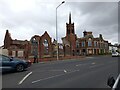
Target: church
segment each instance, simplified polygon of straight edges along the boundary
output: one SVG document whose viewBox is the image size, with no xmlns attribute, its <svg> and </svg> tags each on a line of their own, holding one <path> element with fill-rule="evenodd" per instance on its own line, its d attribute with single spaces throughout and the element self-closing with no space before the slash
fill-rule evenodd
<svg viewBox="0 0 120 90">
<path fill-rule="evenodd" d="M 42 36 L 35 35 L 31 37 L 32 38 L 28 41 L 29 40 L 16 40 L 18 39 L 13 40 L 11 36 L 11 35 L 7 29 L 6 32 L 4 40 L 4 49 L 7 49 L 8 51 L 8 56 L 16 57 L 21 58 L 27 59 L 36 57 L 37 58 L 52 57 L 52 43 L 51 39 L 52 39 L 46 31 L 45 32 Z"/>
<path fill-rule="evenodd" d="M 108 41 L 104 40 L 102 36 L 102 34 L 98 34 L 100 35 L 98 37 L 94 37 L 92 33 L 93 32 L 88 31 L 90 32 L 84 31 L 83 33 L 83 37 L 77 38 L 77 34 L 76 36 L 75 31 L 74 23 L 71 22 L 71 12 L 69 15 L 69 23 L 66 23 L 66 36 L 62 38 L 63 46 L 64 46 L 64 50 L 66 55 L 71 55 L 73 56 L 78 55 L 76 56 L 83 55 L 96 55 L 107 54 L 109 51 Z"/>
</svg>

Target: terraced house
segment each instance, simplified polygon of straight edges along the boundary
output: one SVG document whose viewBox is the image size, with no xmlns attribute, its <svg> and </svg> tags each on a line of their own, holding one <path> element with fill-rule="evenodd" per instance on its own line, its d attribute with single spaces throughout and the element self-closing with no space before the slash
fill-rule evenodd
<svg viewBox="0 0 120 90">
<path fill-rule="evenodd" d="M 85 35 L 81 38 L 78 38 L 79 45 L 78 43 L 77 48 L 77 53 L 80 53 L 81 55 L 85 55 L 83 54 L 88 55 L 94 55 L 103 54 L 107 54 L 109 52 L 108 41 L 105 41 L 102 36 L 103 35 L 99 34 L 99 37 L 95 37 L 91 34 L 93 33 L 91 32 L 84 31 L 83 34 Z"/>
</svg>

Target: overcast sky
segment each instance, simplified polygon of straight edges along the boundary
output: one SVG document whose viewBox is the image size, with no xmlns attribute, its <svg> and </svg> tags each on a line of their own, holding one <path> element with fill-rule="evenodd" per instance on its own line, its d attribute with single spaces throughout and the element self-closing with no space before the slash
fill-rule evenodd
<svg viewBox="0 0 120 90">
<path fill-rule="evenodd" d="M 24 40 L 30 40 L 30 38 L 34 35 L 39 35 L 41 36 L 46 30 L 50 36 L 51 38 L 52 36 L 52 41 L 56 36 L 55 37 L 56 25 L 56 7 L 63 1 L 61 0 L 57 0 L 57 2 L 53 0 L 44 0 L 46 1 L 40 0 L 0 0 L 0 46 L 3 45 L 4 38 L 6 30 L 8 29 L 13 39 Z M 83 32 L 84 30 L 93 32 L 94 37 L 98 37 L 100 33 L 101 34 L 102 34 L 104 39 L 107 40 L 113 44 L 118 42 L 118 3 L 116 2 L 71 2 L 67 0 L 66 1 L 66 2 L 57 9 L 58 11 L 58 34 L 59 42 L 61 42 L 61 38 L 65 36 L 66 34 L 66 22 L 68 22 L 69 13 L 71 12 L 72 19 L 72 23 L 73 21 L 75 25 L 75 32 L 77 35 L 77 37 L 83 37 Z"/>
</svg>

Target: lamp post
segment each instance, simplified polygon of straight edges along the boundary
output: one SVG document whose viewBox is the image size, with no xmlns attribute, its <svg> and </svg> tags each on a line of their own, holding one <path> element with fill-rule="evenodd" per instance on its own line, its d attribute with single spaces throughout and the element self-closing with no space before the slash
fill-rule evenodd
<svg viewBox="0 0 120 90">
<path fill-rule="evenodd" d="M 57 49 L 57 61 L 59 59 L 58 50 L 59 46 L 58 48 L 58 37 L 57 24 L 57 11 L 58 7 L 59 7 L 64 3 L 66 2 L 64 1 L 56 7 L 56 37 Z"/>
</svg>

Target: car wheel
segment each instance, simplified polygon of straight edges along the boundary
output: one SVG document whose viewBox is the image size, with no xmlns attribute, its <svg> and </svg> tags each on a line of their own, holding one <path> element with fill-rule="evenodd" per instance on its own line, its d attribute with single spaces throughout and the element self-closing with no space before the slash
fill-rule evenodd
<svg viewBox="0 0 120 90">
<path fill-rule="evenodd" d="M 18 72 L 22 72 L 24 69 L 24 65 L 20 64 L 16 66 L 16 71 Z"/>
</svg>

